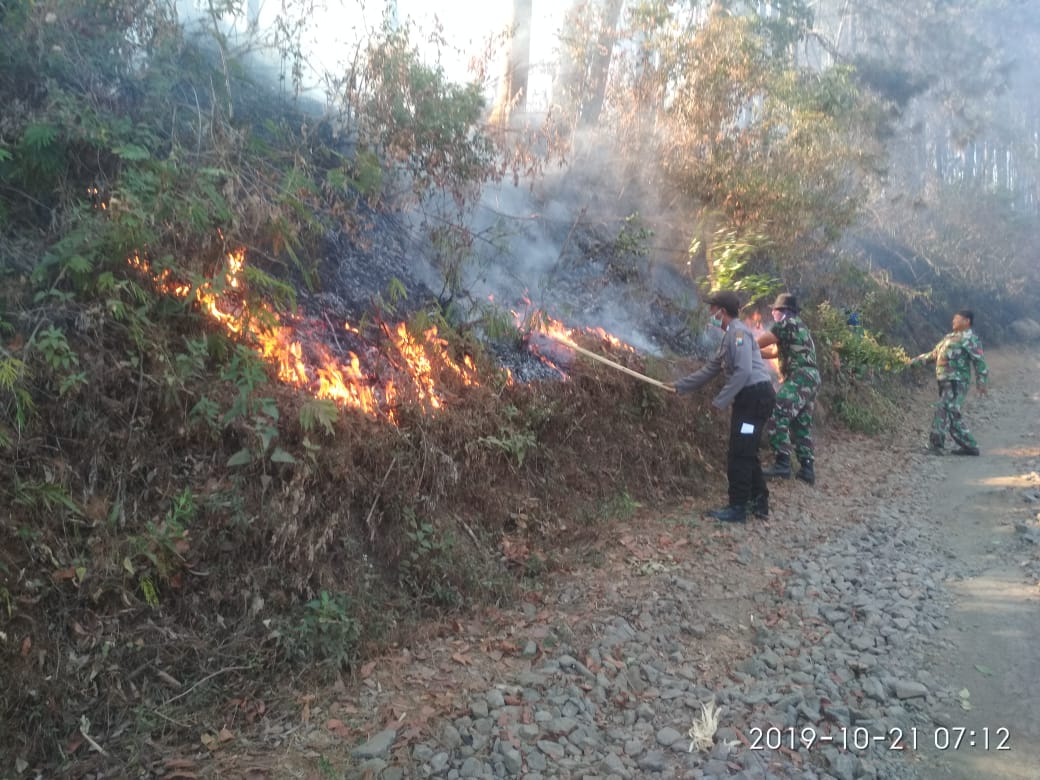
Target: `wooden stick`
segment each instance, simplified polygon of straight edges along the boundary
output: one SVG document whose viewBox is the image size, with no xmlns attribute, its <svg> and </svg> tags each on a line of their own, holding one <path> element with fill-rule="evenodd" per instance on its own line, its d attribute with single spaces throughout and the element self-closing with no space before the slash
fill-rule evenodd
<svg viewBox="0 0 1040 780">
<path fill-rule="evenodd" d="M 676 392 L 675 388 L 658 380 L 652 378 L 642 374 L 576 345 L 570 341 L 552 335 L 552 334 L 539 331 L 545 335 L 586 356 L 612 367 L 640 380 L 658 387 L 669 392 Z"/>
</svg>

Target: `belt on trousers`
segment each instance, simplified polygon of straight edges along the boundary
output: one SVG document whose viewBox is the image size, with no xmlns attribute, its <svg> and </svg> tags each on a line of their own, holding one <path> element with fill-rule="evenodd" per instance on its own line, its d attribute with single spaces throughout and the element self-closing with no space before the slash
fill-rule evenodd
<svg viewBox="0 0 1040 780">
<path fill-rule="evenodd" d="M 769 380 L 765 380 L 758 383 L 746 386 L 739 391 L 738 395 L 745 393 L 745 392 L 763 388 L 767 386 L 772 386 L 772 384 Z"/>
</svg>

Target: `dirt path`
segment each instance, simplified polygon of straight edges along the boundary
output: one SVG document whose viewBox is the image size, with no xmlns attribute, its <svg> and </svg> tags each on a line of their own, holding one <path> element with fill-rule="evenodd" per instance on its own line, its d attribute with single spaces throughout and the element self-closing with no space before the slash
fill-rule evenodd
<svg viewBox="0 0 1040 780">
<path fill-rule="evenodd" d="M 194 768 L 200 776 L 303 778 L 348 777 L 676 777 L 925 778 L 1040 778 L 1040 529 L 1040 391 L 1040 355 L 1025 359 L 1010 351 L 990 355 L 994 389 L 986 400 L 973 396 L 966 413 L 984 451 L 980 459 L 924 455 L 932 392 L 928 382 L 888 438 L 822 437 L 815 489 L 793 480 L 776 485 L 771 521 L 729 528 L 702 521 L 700 512 L 716 503 L 724 488 L 665 513 L 648 509 L 604 529 L 598 541 L 561 552 L 574 568 L 552 575 L 514 607 L 432 626 L 426 640 L 365 665 L 358 687 L 295 692 L 299 710 L 271 720 L 264 738 L 230 745 Z M 809 726 L 818 734 L 859 731 L 878 742 L 863 751 L 826 744 L 762 751 L 748 747 L 755 730 Z M 713 747 L 700 753 L 690 751 L 686 731 L 707 701 L 721 703 L 721 716 Z M 916 748 L 895 753 L 880 739 L 892 727 L 916 736 Z"/>
<path fill-rule="evenodd" d="M 943 530 L 945 552 L 965 563 L 972 572 L 961 581 L 949 585 L 954 597 L 949 624 L 941 635 L 949 649 L 931 659 L 935 676 L 964 682 L 971 708 L 945 713 L 950 733 L 942 731 L 929 738 L 922 778 L 956 778 L 960 780 L 1034 780 L 1040 776 L 1040 591 L 1037 587 L 1036 531 L 1031 544 L 1022 529 L 1037 526 L 1040 514 L 1040 360 L 1035 354 L 1024 359 L 1002 355 L 994 361 L 996 390 L 992 398 L 977 402 L 971 413 L 984 448 L 984 458 L 946 458 L 937 466 L 941 479 L 928 520 Z M 950 736 L 950 746 L 938 751 Z"/>
</svg>

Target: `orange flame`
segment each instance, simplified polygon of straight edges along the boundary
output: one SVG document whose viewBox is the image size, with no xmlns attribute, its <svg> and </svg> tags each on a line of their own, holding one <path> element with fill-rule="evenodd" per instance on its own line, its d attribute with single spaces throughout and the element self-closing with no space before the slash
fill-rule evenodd
<svg viewBox="0 0 1040 780">
<path fill-rule="evenodd" d="M 525 317 L 514 311 L 513 316 L 521 330 L 525 330 L 524 323 L 527 323 L 526 329 L 542 334 L 566 346 L 576 347 L 575 337 L 582 335 L 599 339 L 615 349 L 636 353 L 636 349 L 632 346 L 606 331 L 602 327 L 582 328 L 569 328 L 560 321 L 553 318 L 541 310 L 536 310 Z M 558 371 L 566 379 L 566 373 L 550 359 L 536 350 L 533 350 L 544 363 Z M 530 300 L 525 297 L 524 302 L 530 306 Z"/>
<path fill-rule="evenodd" d="M 201 309 L 230 333 L 244 338 L 273 369 L 279 380 L 293 386 L 306 389 L 316 397 L 374 416 L 383 415 L 396 424 L 395 408 L 403 397 L 414 397 L 425 411 L 435 411 L 443 406 L 444 392 L 438 381 L 445 372 L 464 387 L 479 385 L 479 375 L 472 358 L 466 354 L 460 364 L 449 354 L 447 341 L 439 336 L 435 327 L 431 327 L 420 337 L 413 336 L 403 322 L 387 333 L 400 359 L 387 359 L 394 372 L 393 378 L 379 379 L 378 364 L 365 369 L 357 353 L 350 350 L 346 361 L 334 356 L 325 344 L 308 342 L 306 350 L 296 325 L 308 325 L 304 320 L 286 321 L 266 304 L 261 304 L 261 312 L 252 312 L 242 299 L 245 250 L 239 249 L 226 255 L 225 285 L 219 290 L 209 279 L 196 287 L 173 278 L 169 269 L 154 271 L 148 260 L 137 254 L 128 259 L 130 266 L 149 276 L 161 292 L 183 299 L 193 297 Z M 343 330 L 360 340 L 360 329 L 346 322 Z"/>
<path fill-rule="evenodd" d="M 761 314 L 756 311 L 748 318 L 743 321 L 752 331 L 756 339 L 767 330 L 763 325 Z M 767 368 L 774 377 L 780 377 L 780 363 L 778 358 L 763 358 Z"/>
</svg>

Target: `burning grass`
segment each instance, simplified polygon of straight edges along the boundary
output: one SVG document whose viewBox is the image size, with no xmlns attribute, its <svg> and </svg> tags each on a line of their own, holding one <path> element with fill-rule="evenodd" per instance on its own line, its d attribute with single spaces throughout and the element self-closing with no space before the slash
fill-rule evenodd
<svg viewBox="0 0 1040 780">
<path fill-rule="evenodd" d="M 15 446 L 3 474 L 15 487 L 0 510 L 0 629 L 5 656 L 0 721 L 22 725 L 0 737 L 0 750 L 43 772 L 83 773 L 106 766 L 145 770 L 160 751 L 141 746 L 198 741 L 208 709 L 230 700 L 258 699 L 273 677 L 348 674 L 368 653 L 389 641 L 406 641 L 416 619 L 507 598 L 519 581 L 567 563 L 556 558 L 562 541 L 611 521 L 604 509 L 621 494 L 646 503 L 697 492 L 721 460 L 722 437 L 697 401 L 679 400 L 609 368 L 577 358 L 567 366 L 567 381 L 510 382 L 492 360 L 449 335 L 377 323 L 331 333 L 308 321 L 246 311 L 231 278 L 222 289 L 170 287 L 168 294 L 194 301 L 205 314 L 206 332 L 192 318 L 158 336 L 144 361 L 127 359 L 127 331 L 111 319 L 89 317 L 89 309 L 65 311 L 70 344 L 87 379 L 66 393 L 42 393 L 34 432 Z M 586 332 L 568 337 L 640 373 L 662 373 L 633 351 Z"/>
<path fill-rule="evenodd" d="M 241 294 L 245 292 L 245 251 L 241 249 L 227 253 L 225 275 L 219 284 L 209 279 L 195 285 L 171 278 L 169 271 L 153 269 L 150 263 L 137 254 L 129 259 L 129 264 L 147 276 L 160 293 L 182 299 L 193 299 L 202 311 L 216 323 L 251 346 L 281 382 L 307 391 L 319 399 L 328 399 L 343 407 L 394 422 L 399 400 L 412 401 L 427 410 L 441 409 L 443 401 L 439 375 L 446 372 L 450 383 L 466 386 L 477 384 L 477 370 L 472 357 L 466 354 L 457 359 L 448 353 L 448 342 L 438 335 L 437 325 L 426 327 L 420 335 L 413 335 L 404 321 L 392 327 L 378 323 L 387 344 L 383 346 L 366 339 L 357 326 L 345 321 L 338 332 L 329 332 L 321 320 L 281 315 L 262 302 L 253 309 Z M 332 343 L 342 355 L 333 354 Z"/>
</svg>

